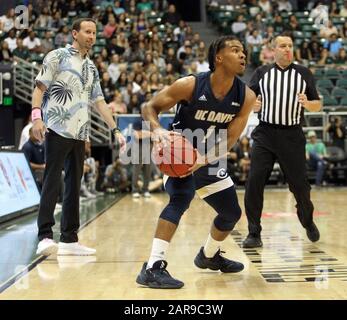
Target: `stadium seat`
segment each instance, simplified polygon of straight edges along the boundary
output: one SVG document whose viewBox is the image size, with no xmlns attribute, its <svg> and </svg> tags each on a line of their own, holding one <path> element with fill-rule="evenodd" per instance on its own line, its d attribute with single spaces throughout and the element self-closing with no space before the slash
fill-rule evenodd
<svg viewBox="0 0 347 320">
<path fill-rule="evenodd" d="M 340 88 L 347 89 L 347 79 L 345 78 L 341 78 L 343 79 L 338 79 L 336 83 L 336 86 Z"/>
<path fill-rule="evenodd" d="M 343 106 L 347 107 L 347 97 L 345 97 L 340 100 L 340 105 Z"/>
<path fill-rule="evenodd" d="M 333 82 L 329 79 L 319 79 L 321 80 L 317 80 L 317 87 L 324 88 L 330 90 L 328 89 L 333 89 L 334 87 L 334 86 Z"/>
<path fill-rule="evenodd" d="M 328 79 L 339 79 L 340 77 L 340 72 L 338 70 L 334 69 L 330 69 L 326 70 L 325 74 L 325 78 Z"/>
<path fill-rule="evenodd" d="M 341 73 L 342 78 L 347 78 L 347 68 L 345 71 L 344 69 Z"/>
<path fill-rule="evenodd" d="M 328 96 L 330 96 L 330 93 L 327 89 L 323 88 L 319 87 L 321 88 L 318 88 L 318 93 L 322 95 L 323 97 Z"/>
<path fill-rule="evenodd" d="M 336 87 L 332 90 L 332 97 L 336 98 L 337 99 L 344 98 L 342 97 L 347 97 L 347 90 L 342 88 Z"/>
<path fill-rule="evenodd" d="M 323 103 L 324 106 L 337 106 L 339 104 L 337 100 L 335 100 L 337 99 L 329 96 L 324 96 Z"/>
<path fill-rule="evenodd" d="M 314 72 L 314 76 L 316 80 L 320 79 L 324 79 L 325 71 L 323 68 L 316 68 Z"/>
</svg>

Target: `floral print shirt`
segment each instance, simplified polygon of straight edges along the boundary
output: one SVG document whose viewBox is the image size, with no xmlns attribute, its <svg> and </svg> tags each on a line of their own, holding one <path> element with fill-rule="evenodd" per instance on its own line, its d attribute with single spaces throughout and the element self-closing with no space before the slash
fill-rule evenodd
<svg viewBox="0 0 347 320">
<path fill-rule="evenodd" d="M 88 140 L 90 128 L 90 108 L 92 104 L 104 99 L 100 85 L 100 81 L 97 68 L 87 55 L 83 59 L 78 50 L 70 45 L 65 46 L 67 47 L 54 50 L 48 53 L 45 58 L 41 69 L 35 80 L 45 85 L 47 89 L 44 93 L 42 105 L 43 120 L 47 128 L 66 138 L 81 140 Z"/>
</svg>

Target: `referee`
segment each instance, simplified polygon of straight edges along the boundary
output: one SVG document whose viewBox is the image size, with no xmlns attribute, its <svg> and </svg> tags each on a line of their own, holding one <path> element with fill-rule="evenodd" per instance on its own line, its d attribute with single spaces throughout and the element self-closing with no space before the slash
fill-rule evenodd
<svg viewBox="0 0 347 320">
<path fill-rule="evenodd" d="M 286 177 L 290 191 L 295 195 L 298 218 L 305 229 L 308 237 L 313 242 L 318 241 L 320 236 L 319 231 L 313 221 L 313 205 L 310 199 L 310 185 L 307 178 L 306 169 L 305 147 L 306 139 L 300 124 L 303 117 L 304 109 L 315 112 L 321 110 L 321 103 L 315 85 L 313 76 L 309 69 L 303 66 L 293 64 L 293 40 L 288 36 L 284 34 L 274 37 L 272 44 L 275 55 L 275 63 L 257 68 L 252 77 L 249 86 L 258 96 L 254 111 L 259 111 L 258 115 L 260 122 L 252 133 L 253 142 L 251 164 L 248 180 L 246 184 L 245 201 L 245 206 L 248 223 L 249 234 L 243 242 L 243 247 L 252 248 L 262 246 L 261 235 L 261 216 L 263 205 L 264 188 L 271 173 L 275 162 L 277 160 Z"/>
</svg>

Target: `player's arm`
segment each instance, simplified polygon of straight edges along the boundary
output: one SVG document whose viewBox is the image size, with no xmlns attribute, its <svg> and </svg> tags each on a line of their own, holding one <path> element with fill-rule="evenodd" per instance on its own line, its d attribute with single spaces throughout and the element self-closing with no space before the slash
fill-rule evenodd
<svg viewBox="0 0 347 320">
<path fill-rule="evenodd" d="M 171 85 L 163 89 L 148 102 L 145 105 L 142 110 L 142 114 L 145 121 L 149 121 L 151 130 L 155 130 L 161 128 L 158 117 L 159 113 L 170 110 L 174 105 L 183 100 L 187 101 L 191 100 L 195 84 L 195 76 L 189 76 L 177 80 Z"/>
<path fill-rule="evenodd" d="M 256 96 L 254 92 L 250 88 L 246 86 L 246 93 L 245 100 L 240 112 L 237 115 L 231 122 L 228 127 L 227 136 L 227 149 L 228 151 L 234 146 L 244 129 L 247 123 L 249 115 L 251 112 L 256 102 Z"/>
<path fill-rule="evenodd" d="M 189 169 L 190 173 L 195 171 L 208 163 L 214 162 L 223 157 L 226 157 L 229 150 L 233 147 L 243 131 L 247 123 L 249 115 L 253 109 L 256 99 L 256 95 L 250 88 L 246 86 L 246 93 L 245 100 L 242 106 L 241 110 L 231 122 L 228 126 L 227 131 L 227 139 L 223 140 L 216 145 L 206 156 L 206 157 L 198 154 L 198 157 L 195 165 Z"/>
</svg>

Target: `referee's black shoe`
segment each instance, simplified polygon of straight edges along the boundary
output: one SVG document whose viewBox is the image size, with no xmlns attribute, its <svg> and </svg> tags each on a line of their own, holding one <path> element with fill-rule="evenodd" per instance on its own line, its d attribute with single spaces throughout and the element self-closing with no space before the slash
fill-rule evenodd
<svg viewBox="0 0 347 320">
<path fill-rule="evenodd" d="M 308 237 L 310 241 L 315 242 L 319 240 L 320 238 L 320 234 L 318 229 L 314 222 L 312 222 L 312 223 L 308 228 L 307 226 L 306 231 L 307 237 Z"/>
<path fill-rule="evenodd" d="M 242 246 L 244 248 L 255 248 L 262 247 L 263 245 L 260 235 L 249 233 L 251 234 L 248 234 L 247 238 L 243 241 Z"/>
<path fill-rule="evenodd" d="M 147 262 L 144 263 L 141 271 L 136 280 L 137 283 L 141 285 L 156 289 L 178 289 L 184 286 L 184 283 L 172 277 L 166 269 L 168 263 L 164 260 L 160 260 L 155 262 L 151 268 L 147 269 Z"/>
<path fill-rule="evenodd" d="M 198 254 L 194 260 L 194 264 L 199 268 L 204 269 L 219 270 L 224 273 L 234 273 L 242 271 L 244 269 L 244 265 L 241 263 L 227 259 L 220 254 L 225 252 L 218 250 L 216 254 L 211 258 L 207 258 L 204 253 L 203 248 L 202 246 Z"/>
</svg>

